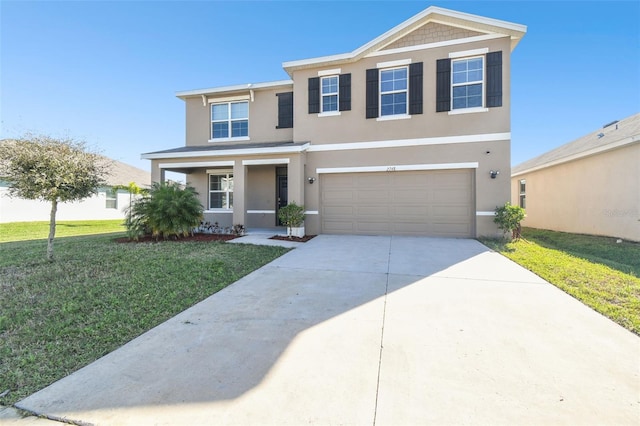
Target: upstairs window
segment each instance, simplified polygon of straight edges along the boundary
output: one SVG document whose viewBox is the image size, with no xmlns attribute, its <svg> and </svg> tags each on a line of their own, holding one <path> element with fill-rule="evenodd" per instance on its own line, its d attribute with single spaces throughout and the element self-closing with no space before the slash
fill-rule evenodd
<svg viewBox="0 0 640 426">
<path fill-rule="evenodd" d="M 483 94 L 484 74 L 483 57 L 476 57 L 452 61 L 452 91 L 453 109 L 470 108 L 483 107 Z"/>
<path fill-rule="evenodd" d="M 229 210 L 233 208 L 233 174 L 230 172 L 220 172 L 222 173 L 210 174 L 209 177 L 209 209 L 225 209 Z"/>
<path fill-rule="evenodd" d="M 211 139 L 218 139 L 248 137 L 248 102 L 234 102 L 211 104 Z"/>
<path fill-rule="evenodd" d="M 339 87 L 338 76 L 330 76 L 321 78 L 321 95 L 322 99 L 321 104 L 321 112 L 331 112 L 338 111 L 339 99 Z"/>
<path fill-rule="evenodd" d="M 407 115 L 408 67 L 402 67 L 400 68 L 381 70 L 380 73 L 380 116 L 399 115 Z"/>
</svg>

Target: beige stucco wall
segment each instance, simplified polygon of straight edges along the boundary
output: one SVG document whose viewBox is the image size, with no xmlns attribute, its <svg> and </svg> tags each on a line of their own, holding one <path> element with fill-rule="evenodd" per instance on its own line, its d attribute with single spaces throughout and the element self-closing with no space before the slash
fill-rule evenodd
<svg viewBox="0 0 640 426">
<path fill-rule="evenodd" d="M 487 41 L 402 53 L 366 58 L 354 63 L 344 64 L 339 67 L 342 74 L 351 73 L 351 111 L 342 111 L 339 116 L 328 116 L 320 117 L 316 114 L 308 114 L 308 78 L 317 77 L 320 70 L 334 67 L 303 69 L 294 73 L 295 125 L 293 137 L 297 141 L 312 141 L 317 144 L 438 137 L 445 136 L 510 132 L 510 42 L 508 38 L 501 38 Z M 490 108 L 488 112 L 450 115 L 446 112 L 436 113 L 436 60 L 448 57 L 449 53 L 482 48 L 503 52 L 503 107 Z M 381 121 L 365 118 L 366 96 L 366 69 L 375 68 L 377 63 L 409 59 L 413 62 L 423 62 L 423 114 L 414 115 L 409 119 Z"/>
<path fill-rule="evenodd" d="M 526 216 L 522 226 L 566 232 L 616 237 L 640 242 L 640 144 L 636 143 L 618 149 L 516 176 L 511 179 L 511 197 L 514 204 L 519 203 L 519 183 L 522 178 L 526 180 Z"/>
<path fill-rule="evenodd" d="M 277 93 L 292 92 L 292 87 L 280 87 L 275 89 L 268 89 L 254 90 L 254 101 L 249 100 L 249 141 L 243 143 L 293 141 L 293 129 L 276 129 L 278 122 L 278 102 Z M 185 103 L 186 113 L 185 134 L 186 146 L 206 146 L 216 142 L 209 142 L 210 138 L 211 116 L 211 102 L 204 107 L 201 96 L 186 98 Z M 248 88 L 247 91 L 227 93 L 218 96 L 218 100 L 230 96 L 249 95 Z M 209 101 L 215 101 L 216 97 L 208 96 Z M 222 143 L 231 143 L 227 141 Z"/>
</svg>

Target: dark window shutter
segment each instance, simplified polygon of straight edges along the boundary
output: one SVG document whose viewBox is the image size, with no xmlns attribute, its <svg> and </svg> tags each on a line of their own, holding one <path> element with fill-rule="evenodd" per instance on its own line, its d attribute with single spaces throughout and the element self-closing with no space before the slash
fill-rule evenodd
<svg viewBox="0 0 640 426">
<path fill-rule="evenodd" d="M 486 107 L 502 107 L 502 54 L 501 50 L 496 52 L 491 52 L 486 54 Z"/>
<path fill-rule="evenodd" d="M 423 114 L 423 62 L 418 63 L 413 63 L 409 65 L 409 114 Z"/>
<path fill-rule="evenodd" d="M 448 59 L 441 59 L 436 61 L 436 112 L 449 111 L 451 108 L 451 59 L 447 58 Z"/>
<path fill-rule="evenodd" d="M 311 113 L 320 113 L 320 77 L 308 78 L 308 111 L 311 115 Z"/>
<path fill-rule="evenodd" d="M 378 82 L 379 76 L 378 69 L 366 69 L 366 119 L 378 117 L 379 102 L 378 90 Z"/>
<path fill-rule="evenodd" d="M 278 124 L 276 127 L 277 129 L 288 128 L 293 128 L 293 92 L 288 92 L 284 93 L 279 93 L 275 95 L 278 97 Z"/>
<path fill-rule="evenodd" d="M 341 74 L 339 77 L 339 111 L 347 111 L 351 110 L 351 74 Z"/>
</svg>

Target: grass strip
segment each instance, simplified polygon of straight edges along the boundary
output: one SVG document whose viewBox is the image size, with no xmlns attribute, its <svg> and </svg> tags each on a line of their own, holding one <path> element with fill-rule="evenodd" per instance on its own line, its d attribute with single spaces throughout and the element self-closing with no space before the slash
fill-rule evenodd
<svg viewBox="0 0 640 426">
<path fill-rule="evenodd" d="M 499 240 L 483 239 L 483 243 L 519 264 L 634 333 L 640 335 L 640 279 L 636 275 L 637 268 L 636 261 L 640 256 L 640 244 L 626 242 L 621 244 L 610 238 L 561 233 L 550 231 L 541 232 L 526 228 L 523 232 L 523 240 L 508 242 Z"/>
</svg>

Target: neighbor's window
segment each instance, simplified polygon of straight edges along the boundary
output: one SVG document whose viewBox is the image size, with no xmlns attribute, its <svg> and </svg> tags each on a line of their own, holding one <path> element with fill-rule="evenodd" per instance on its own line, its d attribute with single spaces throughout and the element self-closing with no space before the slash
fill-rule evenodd
<svg viewBox="0 0 640 426">
<path fill-rule="evenodd" d="M 452 95 L 453 109 L 457 109 L 483 107 L 483 90 L 484 76 L 483 57 L 475 57 L 452 61 Z"/>
<path fill-rule="evenodd" d="M 211 104 L 211 138 L 216 139 L 227 138 L 248 137 L 248 102 L 245 101 L 241 102 L 234 102 Z"/>
<path fill-rule="evenodd" d="M 116 209 L 118 208 L 117 203 L 117 194 L 110 190 L 107 190 L 105 194 L 106 195 L 106 199 L 105 208 L 110 209 Z"/>
<path fill-rule="evenodd" d="M 402 67 L 400 68 L 380 70 L 380 116 L 401 115 L 407 115 L 408 67 Z"/>
<path fill-rule="evenodd" d="M 230 172 L 226 172 L 222 173 L 209 175 L 209 209 L 233 209 L 233 174 Z"/>
<path fill-rule="evenodd" d="M 519 181 L 519 206 L 524 209 L 526 209 L 526 179 L 525 181 L 524 179 Z"/>
<path fill-rule="evenodd" d="M 338 85 L 339 77 L 337 76 L 330 76 L 328 77 L 323 77 L 321 80 L 321 95 L 322 99 L 321 104 L 322 108 L 321 112 L 327 112 L 338 111 L 338 91 L 339 83 Z"/>
</svg>

